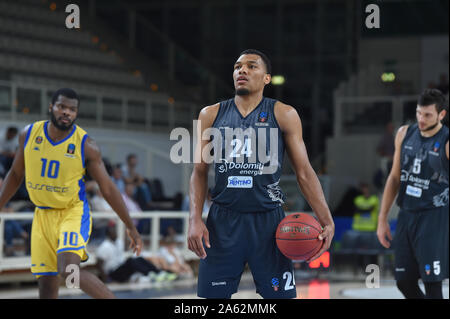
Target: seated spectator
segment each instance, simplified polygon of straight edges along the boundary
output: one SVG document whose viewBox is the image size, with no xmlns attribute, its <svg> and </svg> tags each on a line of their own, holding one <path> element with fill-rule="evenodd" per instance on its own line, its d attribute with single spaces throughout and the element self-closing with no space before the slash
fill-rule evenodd
<svg viewBox="0 0 450 319">
<path fill-rule="evenodd" d="M 18 145 L 18 131 L 17 127 L 12 126 L 7 128 L 5 135 L 0 141 L 0 174 L 5 174 L 11 167 Z"/>
<path fill-rule="evenodd" d="M 361 183 L 360 188 L 362 194 L 355 197 L 354 201 L 355 211 L 353 218 L 353 222 L 352 226 L 353 230 L 367 232 L 375 232 L 377 228 L 378 216 L 379 204 L 379 200 L 377 196 L 370 193 L 369 185 L 365 183 Z"/>
<path fill-rule="evenodd" d="M 121 166 L 120 164 L 117 164 L 113 166 L 111 178 L 119 190 L 121 194 L 125 193 L 125 182 L 122 175 L 123 175 L 122 171 Z"/>
<path fill-rule="evenodd" d="M 116 228 L 114 223 L 109 223 L 107 231 L 107 237 L 97 249 L 96 253 L 97 257 L 97 267 L 100 273 L 100 278 L 105 281 L 113 280 L 119 282 L 126 282 L 130 280 L 134 274 L 138 273 L 144 276 L 151 276 L 144 280 L 139 281 L 149 282 L 153 278 L 164 278 L 164 280 L 172 280 L 176 278 L 176 275 L 172 274 L 172 275 L 158 268 L 148 260 L 141 257 L 132 257 L 126 258 L 124 254 L 124 242 L 117 238 Z"/>
<path fill-rule="evenodd" d="M 126 164 L 122 166 L 122 172 L 123 178 L 126 184 L 131 183 L 135 185 L 135 192 L 134 197 L 140 206 L 144 210 L 148 210 L 152 209 L 152 198 L 149 186 L 145 181 L 144 177 L 139 174 L 136 170 L 138 163 L 138 159 L 136 154 L 129 154 L 127 157 Z"/>
<path fill-rule="evenodd" d="M 122 193 L 122 197 L 129 212 L 142 212 L 142 208 L 140 207 L 139 203 L 135 201 L 134 197 L 135 191 L 136 186 L 132 183 L 126 183 L 125 187 L 125 191 L 126 192 Z"/>
<path fill-rule="evenodd" d="M 26 240 L 29 238 L 29 234 L 24 230 L 19 222 L 15 220 L 6 220 L 4 226 L 4 235 L 5 247 L 4 251 L 6 256 L 13 256 L 15 255 L 13 243 L 13 238 L 22 238 Z M 7 204 L 3 209 L 2 213 L 11 213 L 15 210 Z M 0 176 L 0 189 L 2 186 L 3 180 Z"/>
<path fill-rule="evenodd" d="M 177 245 L 176 241 L 169 237 L 166 237 L 162 242 L 159 251 L 160 256 L 163 257 L 169 266 L 168 269 L 182 278 L 193 278 L 193 271 L 191 267 L 186 263 Z"/>
<path fill-rule="evenodd" d="M 127 208 L 130 213 L 137 212 L 142 212 L 142 209 L 139 204 L 133 197 L 135 190 L 136 186 L 132 183 L 126 183 L 125 188 L 125 193 L 122 194 L 122 197 Z M 134 220 L 134 222 L 140 234 L 148 234 L 150 231 L 151 223 L 150 219 L 137 219 L 139 220 Z"/>
<path fill-rule="evenodd" d="M 88 200 L 90 204 L 92 212 L 105 213 L 114 212 L 114 211 L 107 201 L 106 201 L 101 192 L 97 183 L 93 182 L 92 186 L 90 186 L 93 196 Z M 93 228 L 91 238 L 91 242 L 93 239 L 98 240 L 102 240 L 106 237 L 106 232 L 109 220 L 106 218 L 95 218 L 93 222 Z"/>
<path fill-rule="evenodd" d="M 21 238 L 28 241 L 29 234 L 24 230 L 19 222 L 15 220 L 6 220 L 4 227 L 5 252 L 5 256 L 14 256 L 15 254 L 13 242 L 13 238 Z M 10 213 L 15 212 L 10 208 L 4 208 L 4 212 Z"/>
<path fill-rule="evenodd" d="M 107 201 L 106 201 L 101 192 L 99 188 L 98 184 L 94 184 L 92 191 L 93 191 L 93 195 L 90 199 L 89 201 L 91 205 L 92 210 L 98 212 L 114 212 L 114 211 Z"/>
</svg>

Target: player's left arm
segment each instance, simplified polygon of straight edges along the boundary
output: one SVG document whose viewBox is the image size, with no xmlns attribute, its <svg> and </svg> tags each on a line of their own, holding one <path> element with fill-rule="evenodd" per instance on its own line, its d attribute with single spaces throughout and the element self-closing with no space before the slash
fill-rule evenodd
<svg viewBox="0 0 450 319">
<path fill-rule="evenodd" d="M 91 138 L 87 138 L 85 145 L 85 154 L 86 168 L 91 177 L 98 183 L 101 192 L 106 200 L 114 210 L 126 226 L 128 235 L 131 241 L 130 248 L 139 256 L 142 248 L 142 240 L 128 213 L 128 210 L 123 200 L 119 190 L 109 176 L 104 165 L 99 147 L 96 144 Z"/>
<path fill-rule="evenodd" d="M 321 249 L 318 253 L 311 257 L 309 261 L 316 259 L 323 253 L 330 248 L 331 242 L 334 235 L 335 227 L 331 213 L 325 199 L 319 180 L 310 163 L 302 135 L 302 126 L 300 118 L 296 110 L 291 106 L 277 102 L 275 109 L 275 116 L 283 134 L 286 147 L 287 153 L 291 161 L 301 190 L 309 204 L 317 216 L 320 223 L 323 228 L 322 232 L 319 236 L 319 239 L 323 239 L 324 243 Z"/>
<path fill-rule="evenodd" d="M 449 141 L 447 141 L 446 146 L 446 154 L 448 160 L 449 158 Z"/>
</svg>

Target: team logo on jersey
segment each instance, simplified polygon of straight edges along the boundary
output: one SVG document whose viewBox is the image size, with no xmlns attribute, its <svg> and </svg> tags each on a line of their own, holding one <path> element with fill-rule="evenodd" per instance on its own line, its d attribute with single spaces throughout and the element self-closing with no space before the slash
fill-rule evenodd
<svg viewBox="0 0 450 319">
<path fill-rule="evenodd" d="M 439 142 L 435 142 L 433 149 L 434 152 L 438 152 L 440 145 L 440 143 Z"/>
<path fill-rule="evenodd" d="M 258 122 L 263 122 L 261 123 L 267 122 L 268 118 L 268 113 L 263 111 L 261 113 L 260 111 L 258 118 Z"/>
<path fill-rule="evenodd" d="M 430 275 L 431 269 L 431 268 L 429 264 L 425 265 L 425 271 L 427 275 Z"/>
<path fill-rule="evenodd" d="M 70 154 L 74 154 L 75 152 L 75 145 L 73 144 L 69 144 L 67 149 L 67 153 Z"/>
<path fill-rule="evenodd" d="M 273 289 L 275 290 L 273 291 L 278 291 L 279 286 L 279 282 L 278 278 L 274 277 L 271 281 Z"/>
<path fill-rule="evenodd" d="M 37 144 L 41 144 L 43 140 L 43 137 L 39 136 L 37 138 L 36 136 L 35 143 Z"/>
</svg>

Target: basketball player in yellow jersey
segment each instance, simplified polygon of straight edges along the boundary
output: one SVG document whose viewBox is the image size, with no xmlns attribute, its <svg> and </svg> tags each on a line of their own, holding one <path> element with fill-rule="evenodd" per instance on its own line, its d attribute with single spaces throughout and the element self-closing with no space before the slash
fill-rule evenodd
<svg viewBox="0 0 450 319">
<path fill-rule="evenodd" d="M 80 263 L 88 258 L 86 248 L 92 228 L 92 219 L 86 197 L 84 177 L 86 170 L 94 180 L 96 180 L 104 197 L 125 224 L 133 252 L 139 255 L 142 247 L 142 241 L 129 215 L 119 191 L 108 175 L 104 166 L 99 148 L 83 129 L 74 124 L 78 114 L 79 98 L 73 89 L 60 89 L 53 95 L 49 110 L 51 120 L 36 122 L 26 127 L 20 135 L 19 140 L 20 146 L 13 163 L 0 190 L 0 210 L 10 200 L 24 179 L 31 200 L 36 206 L 33 222 L 31 240 L 31 272 L 38 277 L 39 298 L 57 298 L 61 276 L 64 280 L 74 271 L 72 264 L 79 268 Z M 80 288 L 92 298 L 115 298 L 112 293 L 96 276 L 80 268 L 79 275 Z"/>
</svg>

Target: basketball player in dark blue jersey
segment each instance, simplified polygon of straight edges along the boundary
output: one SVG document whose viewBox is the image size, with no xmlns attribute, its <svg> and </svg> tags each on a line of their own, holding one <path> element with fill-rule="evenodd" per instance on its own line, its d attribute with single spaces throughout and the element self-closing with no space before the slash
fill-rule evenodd
<svg viewBox="0 0 450 319">
<path fill-rule="evenodd" d="M 293 107 L 263 96 L 264 87 L 271 82 L 270 62 L 264 54 L 256 50 L 245 50 L 235 62 L 233 75 L 235 90 L 234 98 L 201 109 L 197 130 L 199 138 L 196 150 L 195 163 L 190 185 L 190 216 L 188 240 L 188 247 L 201 258 L 199 267 L 198 296 L 208 298 L 230 298 L 237 290 L 242 273 L 246 264 L 250 267 L 258 293 L 265 298 L 295 298 L 296 293 L 292 262 L 280 253 L 276 246 L 275 237 L 276 228 L 285 215 L 281 207 L 284 202 L 284 196 L 279 185 L 284 151 L 289 155 L 300 187 L 323 228 L 319 238 L 324 241 L 321 250 L 308 261 L 314 260 L 329 248 L 334 234 L 334 223 L 318 179 L 310 164 L 302 135 L 302 125 L 298 113 Z M 208 183 L 208 163 L 209 143 L 218 141 L 214 149 L 215 186 L 212 193 L 212 204 L 206 224 L 202 221 L 202 210 Z M 218 133 L 211 138 L 202 138 L 205 133 L 214 129 Z M 250 133 L 237 138 L 239 129 Z M 234 132 L 231 139 L 227 138 L 230 130 Z"/>
<path fill-rule="evenodd" d="M 400 127 L 395 138 L 395 151 L 392 169 L 386 183 L 379 215 L 377 234 L 380 242 L 384 247 L 389 248 L 393 239 L 387 219 L 389 211 L 397 195 L 397 203 L 400 208 L 394 241 L 395 265 L 395 278 L 399 289 L 406 298 L 425 298 L 442 299 L 442 280 L 448 278 L 449 222 L 448 218 L 449 166 L 449 129 L 441 123 L 447 112 L 445 108 L 448 107 L 445 96 L 437 89 L 426 89 L 419 98 L 416 113 L 417 123 Z M 425 296 L 420 289 L 418 283 L 420 277 L 425 284 Z"/>
</svg>

